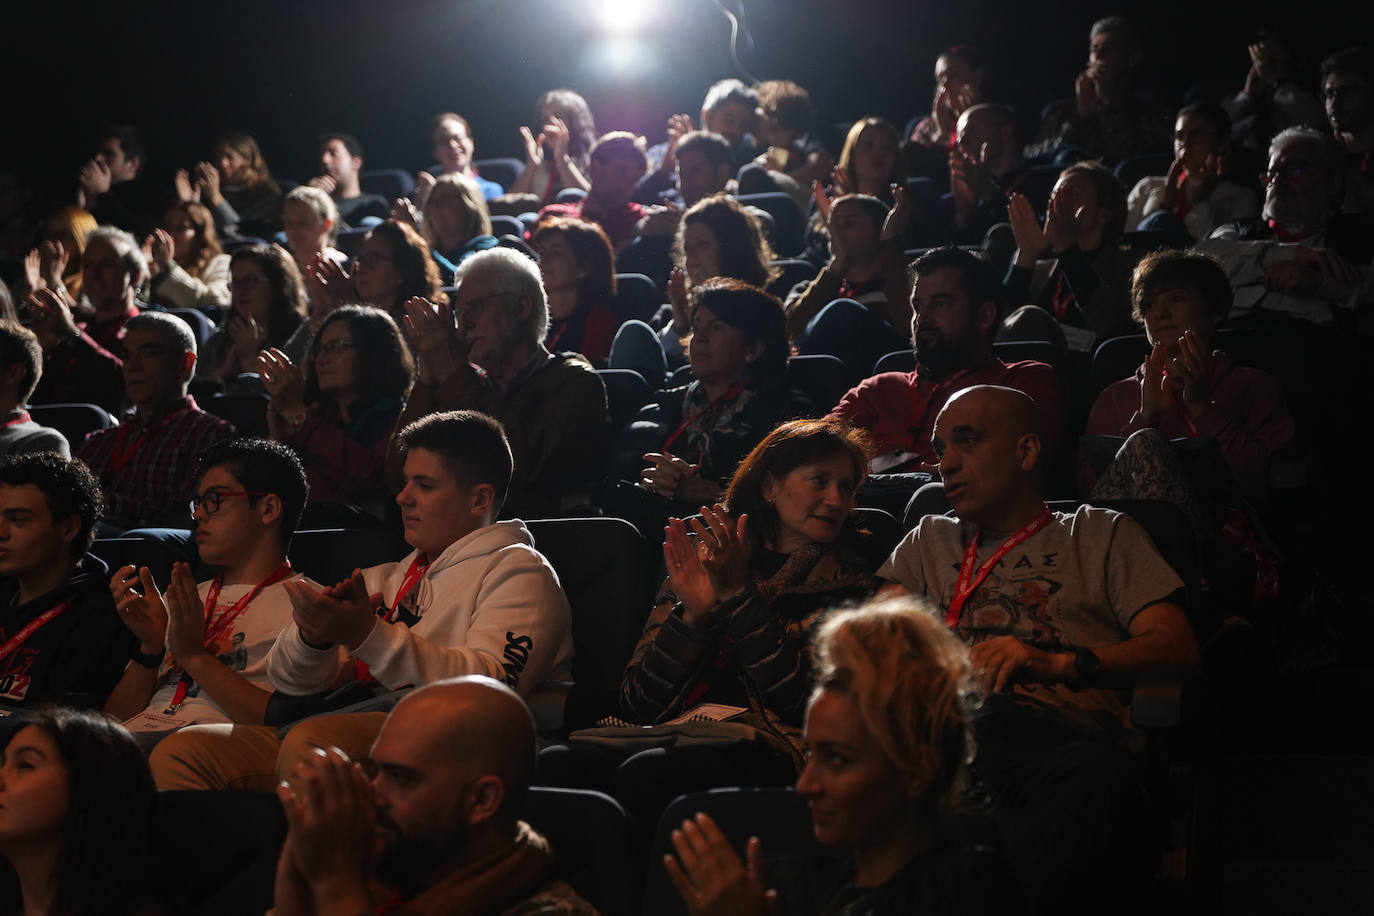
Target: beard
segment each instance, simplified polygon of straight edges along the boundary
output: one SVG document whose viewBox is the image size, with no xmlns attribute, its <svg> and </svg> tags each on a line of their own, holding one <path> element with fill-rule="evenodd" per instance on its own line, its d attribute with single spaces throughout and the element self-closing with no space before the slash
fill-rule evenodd
<svg viewBox="0 0 1374 916">
<path fill-rule="evenodd" d="M 408 896 L 417 893 L 428 885 L 438 869 L 456 857 L 468 843 L 469 833 L 467 826 L 455 818 L 448 834 L 440 837 L 414 837 L 403 834 L 395 824 L 379 816 L 379 822 L 387 829 L 382 850 L 374 863 L 374 875 L 384 884 L 402 889 Z"/>
<path fill-rule="evenodd" d="M 936 381 L 942 380 L 967 363 L 966 355 L 962 352 L 964 348 L 946 339 L 943 332 L 937 328 L 924 328 L 917 330 L 913 344 L 917 363 L 925 375 Z"/>
</svg>

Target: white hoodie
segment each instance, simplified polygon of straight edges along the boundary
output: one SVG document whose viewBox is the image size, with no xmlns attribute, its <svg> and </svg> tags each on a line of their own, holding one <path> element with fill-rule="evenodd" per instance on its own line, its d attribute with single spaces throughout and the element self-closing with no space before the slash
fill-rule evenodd
<svg viewBox="0 0 1374 916">
<path fill-rule="evenodd" d="M 550 564 L 533 546 L 532 536 L 521 521 L 512 519 L 486 526 L 451 544 L 430 565 L 416 587 L 405 597 L 392 624 L 380 619 L 370 634 L 350 655 L 368 664 L 371 674 L 382 686 L 393 690 L 462 675 L 481 674 L 503 681 L 525 697 L 545 681 L 571 681 L 572 638 L 569 603 Z M 318 650 L 305 645 L 295 624 L 284 628 L 267 656 L 266 669 L 273 688 L 287 695 L 315 694 L 348 679 L 343 670 L 351 661 L 345 648 Z M 380 593 L 389 609 L 417 552 L 399 562 L 379 565 L 363 571 L 369 593 Z"/>
</svg>

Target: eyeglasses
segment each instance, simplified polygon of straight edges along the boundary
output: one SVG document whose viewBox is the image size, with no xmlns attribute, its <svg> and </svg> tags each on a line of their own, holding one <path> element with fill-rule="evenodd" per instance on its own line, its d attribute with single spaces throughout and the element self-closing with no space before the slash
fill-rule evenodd
<svg viewBox="0 0 1374 916">
<path fill-rule="evenodd" d="M 383 254 L 374 252 L 366 254 L 360 254 L 354 257 L 354 264 L 369 269 L 374 269 L 383 263 L 394 263 L 393 259 Z"/>
<path fill-rule="evenodd" d="M 231 280 L 227 285 L 228 290 L 232 292 L 237 289 L 246 292 L 251 292 L 264 285 L 268 282 L 265 276 L 257 274 L 251 274 L 240 277 L 238 280 Z"/>
<path fill-rule="evenodd" d="M 250 491 L 239 491 L 212 489 L 189 500 L 191 514 L 194 518 L 200 510 L 207 519 L 217 513 L 221 507 L 223 501 L 228 498 L 247 497 L 260 497 L 268 495 L 264 492 Z"/>
<path fill-rule="evenodd" d="M 475 298 L 462 303 L 455 304 L 454 310 L 457 314 L 476 316 L 486 309 L 486 303 L 490 300 L 509 296 L 514 294 L 509 292 L 501 292 Z"/>
<path fill-rule="evenodd" d="M 1319 166 L 1305 160 L 1294 160 L 1280 164 L 1261 173 L 1260 178 L 1263 184 L 1268 186 L 1280 181 L 1285 181 L 1289 182 L 1298 181 L 1316 174 L 1322 170 Z"/>
<path fill-rule="evenodd" d="M 346 351 L 355 348 L 356 344 L 352 341 L 342 340 L 334 340 L 327 343 L 315 346 L 314 355 L 316 359 L 327 356 L 332 357 L 340 355 Z"/>
</svg>

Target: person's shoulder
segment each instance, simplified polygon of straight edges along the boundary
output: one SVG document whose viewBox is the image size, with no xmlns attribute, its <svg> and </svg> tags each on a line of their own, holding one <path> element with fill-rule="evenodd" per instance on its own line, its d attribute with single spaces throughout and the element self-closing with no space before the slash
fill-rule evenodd
<svg viewBox="0 0 1374 916">
<path fill-rule="evenodd" d="M 562 881 L 555 880 L 545 885 L 525 899 L 502 911 L 498 916 L 595 916 L 600 911 L 584 899 L 569 885 Z"/>
</svg>

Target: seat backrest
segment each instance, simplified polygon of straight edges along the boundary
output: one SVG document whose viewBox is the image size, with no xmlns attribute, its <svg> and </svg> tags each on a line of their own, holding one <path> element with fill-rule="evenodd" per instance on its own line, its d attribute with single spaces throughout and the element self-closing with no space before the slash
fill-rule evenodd
<svg viewBox="0 0 1374 916">
<path fill-rule="evenodd" d="M 389 201 L 410 196 L 414 189 L 414 177 L 404 169 L 374 169 L 360 172 L 358 176 L 361 190 L 365 193 L 375 193 Z"/>
<path fill-rule="evenodd" d="M 615 710 L 622 675 L 642 631 L 658 587 L 660 563 L 657 553 L 629 522 L 616 518 L 570 518 L 527 521 L 537 549 L 547 558 L 557 573 L 571 606 L 574 650 L 573 671 L 575 687 L 565 712 L 565 726 L 582 727 Z"/>
<path fill-rule="evenodd" d="M 1173 162 L 1172 153 L 1158 153 L 1130 157 L 1119 162 L 1113 171 L 1129 191 L 1143 178 L 1153 176 L 1163 176 L 1167 174 Z"/>
<path fill-rule="evenodd" d="M 224 253 L 232 254 L 236 249 L 259 245 L 265 246 L 269 244 L 266 240 L 255 237 L 241 237 L 230 239 L 222 239 L 221 246 Z"/>
<path fill-rule="evenodd" d="M 523 234 L 523 226 L 517 218 L 507 215 L 494 215 L 490 217 L 493 235 L 499 238 L 505 235 L 513 235 L 520 238 Z"/>
<path fill-rule="evenodd" d="M 773 218 L 774 228 L 771 242 L 775 252 L 779 257 L 790 258 L 800 253 L 804 244 L 805 218 L 791 196 L 783 191 L 740 195 L 735 199 L 743 206 L 751 206 L 766 211 Z"/>
<path fill-rule="evenodd" d="M 357 254 L 364 238 L 370 230 L 370 227 L 342 229 L 338 232 L 334 247 L 351 258 Z"/>
<path fill-rule="evenodd" d="M 196 337 L 198 348 L 203 348 L 209 340 L 214 331 L 214 326 L 205 314 L 195 309 L 176 308 L 167 310 L 169 314 L 176 316 L 188 325 Z"/>
<path fill-rule="evenodd" d="M 875 364 L 873 370 L 874 375 L 886 372 L 909 372 L 914 371 L 916 364 L 915 352 L 909 348 L 888 353 L 878 359 Z"/>
<path fill-rule="evenodd" d="M 1047 341 L 1005 341 L 993 343 L 993 354 L 999 359 L 1008 363 L 1029 360 L 1039 361 L 1058 369 L 1063 361 L 1064 353 L 1053 344 Z"/>
<path fill-rule="evenodd" d="M 273 793 L 198 791 L 166 791 L 158 793 L 159 835 L 176 837 L 180 850 L 196 850 L 205 854 L 179 855 L 176 867 L 152 869 L 148 876 L 166 894 L 167 912 L 208 916 L 234 916 L 238 914 L 267 912 L 273 903 L 276 866 L 286 834 L 286 823 L 279 800 Z"/>
<path fill-rule="evenodd" d="M 616 273 L 617 290 L 611 306 L 622 322 L 633 319 L 648 321 L 658 311 L 665 298 L 651 278 L 641 273 Z"/>
<path fill-rule="evenodd" d="M 625 866 L 639 854 L 631 849 L 631 822 L 619 802 L 600 792 L 564 788 L 534 787 L 530 791 L 523 818 L 550 842 L 555 855 L 554 877 L 567 883 L 605 916 L 628 916 L 633 910 L 632 881 L 628 879 Z"/>
<path fill-rule="evenodd" d="M 676 916 L 687 912 L 663 866 L 663 856 L 673 852 L 671 833 L 690 817 L 704 811 L 715 821 L 743 861 L 745 857 L 745 845 L 750 837 L 758 836 L 766 858 L 778 856 L 811 859 L 837 858 L 846 855 L 845 851 L 822 846 L 814 839 L 814 829 L 806 801 L 790 788 L 724 788 L 686 794 L 673 801 L 663 813 L 656 829 L 649 859 L 642 912 L 663 916 Z"/>
<path fill-rule="evenodd" d="M 587 192 L 582 188 L 569 187 L 559 191 L 555 197 L 554 203 L 563 204 L 574 204 L 583 200 L 586 196 Z"/>
<path fill-rule="evenodd" d="M 524 165 L 522 160 L 512 157 L 499 157 L 497 158 L 474 160 L 473 167 L 482 178 L 496 183 L 504 189 L 509 189 L 523 171 Z"/>
<path fill-rule="evenodd" d="M 164 542 L 148 538 L 132 537 L 101 538 L 94 541 L 90 551 L 109 566 L 112 573 L 124 566 L 147 567 L 160 587 L 166 587 L 170 582 L 171 569 L 174 563 L 184 561 L 188 558 Z"/>
<path fill-rule="evenodd" d="M 611 425 L 616 432 L 628 426 L 640 409 L 653 398 L 653 389 L 640 373 L 631 369 L 612 369 L 597 370 L 605 386 Z"/>
<path fill-rule="evenodd" d="M 60 403 L 58 404 L 35 405 L 28 408 L 31 418 L 40 425 L 55 429 L 63 434 L 73 448 L 81 443 L 85 436 L 94 431 L 109 428 L 119 424 L 104 408 L 97 405 L 80 403 Z"/>
<path fill-rule="evenodd" d="M 346 579 L 356 567 L 365 569 L 378 564 L 400 560 L 412 549 L 390 528 L 337 528 L 326 529 L 299 530 L 293 535 L 288 553 L 294 569 L 324 585 L 332 585 Z"/>
<path fill-rule="evenodd" d="M 217 395 L 208 400 L 204 406 L 206 411 L 231 423 L 239 436 L 268 436 L 267 409 L 269 400 L 267 396 L 249 392 L 235 392 Z"/>
<path fill-rule="evenodd" d="M 1092 373 L 1093 383 L 1098 391 L 1115 382 L 1132 375 L 1150 353 L 1150 344 L 1144 333 L 1111 338 L 1102 342 L 1094 352 L 1092 360 Z"/>
<path fill-rule="evenodd" d="M 790 388 L 800 391 L 811 401 L 814 414 L 823 416 L 836 406 L 847 391 L 851 388 L 854 381 L 852 372 L 844 362 L 835 356 L 826 354 L 812 354 L 789 357 L 787 367 L 787 383 Z"/>
<path fill-rule="evenodd" d="M 817 267 L 809 261 L 798 259 L 780 259 L 772 262 L 772 266 L 779 271 L 778 277 L 768 284 L 768 291 L 782 299 L 799 283 L 809 282 L 815 278 L 818 272 Z"/>
</svg>

